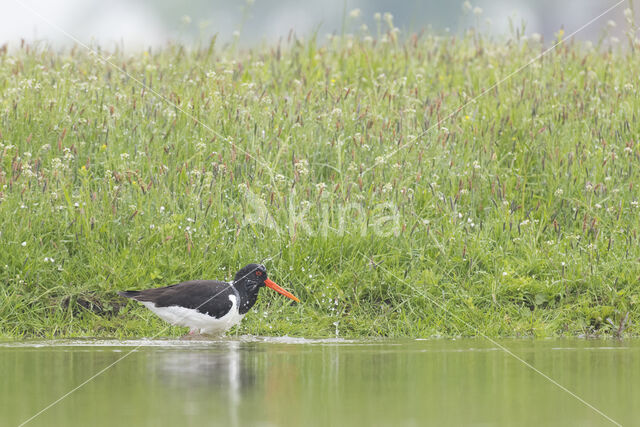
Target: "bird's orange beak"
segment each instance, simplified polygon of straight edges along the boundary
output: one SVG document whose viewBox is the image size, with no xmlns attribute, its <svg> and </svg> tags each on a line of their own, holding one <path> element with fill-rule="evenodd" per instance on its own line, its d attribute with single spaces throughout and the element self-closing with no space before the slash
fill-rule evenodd
<svg viewBox="0 0 640 427">
<path fill-rule="evenodd" d="M 300 302 L 300 300 L 292 294 L 281 287 L 274 282 L 267 278 L 264 282 L 266 286 L 291 299 L 297 302 Z"/>
</svg>

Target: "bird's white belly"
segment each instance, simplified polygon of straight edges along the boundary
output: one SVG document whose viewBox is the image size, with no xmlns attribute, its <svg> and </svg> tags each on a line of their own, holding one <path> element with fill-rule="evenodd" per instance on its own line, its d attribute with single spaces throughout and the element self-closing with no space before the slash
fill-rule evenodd
<svg viewBox="0 0 640 427">
<path fill-rule="evenodd" d="M 200 333 L 207 334 L 220 334 L 229 329 L 240 322 L 245 314 L 240 314 L 238 308 L 237 299 L 235 295 L 230 295 L 229 298 L 232 302 L 232 306 L 228 312 L 220 318 L 216 318 L 200 312 L 194 309 L 177 306 L 158 307 L 152 302 L 143 302 L 141 303 L 165 321 L 173 325 L 189 327 L 193 331 L 198 329 Z"/>
</svg>

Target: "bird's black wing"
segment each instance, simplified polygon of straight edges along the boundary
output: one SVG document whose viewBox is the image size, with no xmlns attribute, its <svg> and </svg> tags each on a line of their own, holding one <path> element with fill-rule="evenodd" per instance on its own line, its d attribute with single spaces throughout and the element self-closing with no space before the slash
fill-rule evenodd
<svg viewBox="0 0 640 427">
<path fill-rule="evenodd" d="M 119 292 L 120 295 L 140 301 L 145 302 L 152 302 L 158 307 L 162 307 L 177 306 L 194 309 L 204 314 L 219 318 L 225 315 L 232 307 L 232 302 L 228 296 L 233 295 L 238 298 L 233 287 L 228 283 L 219 281 L 205 280 L 196 280 L 181 283 L 160 288 L 155 288 L 138 291 L 127 291 Z"/>
</svg>

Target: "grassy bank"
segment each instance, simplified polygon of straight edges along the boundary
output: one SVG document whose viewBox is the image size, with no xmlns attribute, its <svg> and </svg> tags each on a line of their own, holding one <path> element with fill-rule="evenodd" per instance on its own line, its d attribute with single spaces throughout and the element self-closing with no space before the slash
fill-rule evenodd
<svg viewBox="0 0 640 427">
<path fill-rule="evenodd" d="M 447 118 L 449 114 L 543 51 L 541 41 L 515 37 L 494 42 L 472 34 L 462 38 L 416 35 L 400 39 L 394 30 L 377 37 L 338 37 L 325 42 L 291 40 L 251 51 L 209 44 L 193 50 L 178 46 L 134 54 L 108 51 L 109 64 L 79 47 L 61 53 L 33 45 L 0 54 L 0 337 L 128 336 L 180 335 L 184 329 L 168 329 L 146 309 L 115 296 L 117 290 L 161 286 L 193 278 L 230 278 L 238 267 L 265 259 L 271 278 L 303 300 L 299 306 L 268 290 L 235 333 L 309 336 L 422 336 L 445 335 L 535 336 L 615 334 L 628 312 L 625 334 L 640 332 L 639 194 L 640 178 L 640 61 L 634 49 L 604 48 L 570 41 Z"/>
</svg>

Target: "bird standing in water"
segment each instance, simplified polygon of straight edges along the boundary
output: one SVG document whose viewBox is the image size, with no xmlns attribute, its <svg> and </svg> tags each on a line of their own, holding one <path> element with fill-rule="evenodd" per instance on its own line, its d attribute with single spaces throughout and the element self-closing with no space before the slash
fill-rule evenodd
<svg viewBox="0 0 640 427">
<path fill-rule="evenodd" d="M 233 281 L 229 282 L 210 280 L 200 280 L 188 281 L 160 288 L 154 288 L 138 291 L 122 291 L 118 292 L 121 296 L 133 299 L 140 302 L 162 319 L 171 324 L 190 328 L 189 334 L 199 333 L 201 334 L 218 335 L 238 324 L 256 302 L 259 291 L 262 287 L 266 286 L 297 302 L 299 299 L 269 279 L 265 267 L 259 264 L 249 264 L 238 271 Z"/>
</svg>

